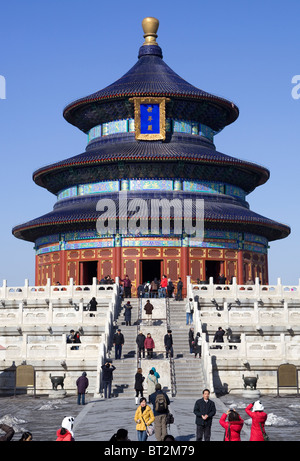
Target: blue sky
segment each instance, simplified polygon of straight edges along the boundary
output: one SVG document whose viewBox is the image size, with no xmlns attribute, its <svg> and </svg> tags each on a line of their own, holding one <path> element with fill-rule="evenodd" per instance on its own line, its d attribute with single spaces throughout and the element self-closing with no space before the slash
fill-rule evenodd
<svg viewBox="0 0 300 461">
<path fill-rule="evenodd" d="M 86 146 L 86 136 L 63 119 L 62 110 L 69 102 L 92 93 L 110 84 L 127 72 L 137 60 L 138 49 L 143 43 L 142 19 L 147 16 L 157 17 L 160 22 L 157 40 L 162 49 L 165 62 L 182 77 L 197 87 L 235 102 L 241 111 L 238 120 L 215 137 L 216 149 L 223 153 L 260 164 L 268 168 L 271 174 L 269 181 L 247 197 L 252 210 L 291 227 L 292 233 L 288 238 L 270 243 L 269 258 L 269 275 L 271 284 L 275 284 L 279 276 L 286 285 L 298 284 L 300 275 L 299 262 L 300 220 L 299 216 L 300 126 L 300 101 L 292 98 L 292 77 L 300 74 L 299 39 L 300 0 L 228 0 L 200 1 L 154 0 L 150 2 L 130 1 L 107 2 L 91 0 L 13 0 L 1 4 L 0 55 L 0 74 L 6 79 L 6 100 L 0 100 L 1 212 L 0 242 L 1 246 L 0 283 L 4 278 L 12 286 L 24 283 L 26 277 L 34 285 L 34 244 L 16 239 L 11 233 L 12 227 L 49 212 L 55 203 L 56 197 L 32 182 L 32 173 L 38 168 L 83 152 Z"/>
</svg>

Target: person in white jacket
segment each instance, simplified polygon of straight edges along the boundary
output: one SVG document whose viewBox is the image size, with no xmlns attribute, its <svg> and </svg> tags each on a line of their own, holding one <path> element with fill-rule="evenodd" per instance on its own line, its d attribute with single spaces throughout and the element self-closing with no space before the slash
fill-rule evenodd
<svg viewBox="0 0 300 461">
<path fill-rule="evenodd" d="M 188 302 L 186 304 L 186 325 L 191 324 L 193 321 L 194 303 L 193 299 L 191 298 L 189 298 Z"/>
</svg>

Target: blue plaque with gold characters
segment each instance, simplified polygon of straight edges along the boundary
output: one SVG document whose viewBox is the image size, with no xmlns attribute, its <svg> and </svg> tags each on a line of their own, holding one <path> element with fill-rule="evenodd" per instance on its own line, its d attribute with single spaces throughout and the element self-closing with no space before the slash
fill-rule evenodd
<svg viewBox="0 0 300 461">
<path fill-rule="evenodd" d="M 140 130 L 141 134 L 147 134 L 151 133 L 160 134 L 160 125 L 159 121 L 160 119 L 159 108 L 159 104 L 140 104 L 140 122 L 141 128 Z"/>
<path fill-rule="evenodd" d="M 166 113 L 165 104 L 168 99 L 164 98 L 141 97 L 131 98 L 130 102 L 134 102 L 135 126 L 135 136 L 137 140 L 147 140 L 151 141 L 156 140 L 165 140 L 166 124 Z"/>
</svg>

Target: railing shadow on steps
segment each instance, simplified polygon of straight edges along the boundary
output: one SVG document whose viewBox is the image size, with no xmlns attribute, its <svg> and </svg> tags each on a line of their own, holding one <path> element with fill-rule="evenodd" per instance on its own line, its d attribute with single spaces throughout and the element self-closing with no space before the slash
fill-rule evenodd
<svg viewBox="0 0 300 461">
<path fill-rule="evenodd" d="M 123 353 L 123 359 L 134 358 L 134 355 L 136 355 L 136 372 L 139 367 L 141 367 L 141 359 L 139 359 L 139 352 L 137 343 L 136 342 L 136 347 L 131 350 L 127 351 L 124 355 Z M 136 322 L 134 322 L 136 325 L 136 337 L 139 333 L 139 332 L 142 316 L 142 301 L 141 297 L 138 301 L 137 314 L 137 318 Z M 116 398 L 117 397 L 121 394 L 125 394 L 124 393 L 130 386 L 127 384 L 123 384 L 119 385 L 117 384 L 114 389 L 112 393 Z M 122 311 L 122 300 L 120 300 L 120 307 L 118 313 L 115 320 L 119 317 Z M 110 351 L 110 357 L 112 352 L 112 351 L 112 347 Z M 114 333 L 113 331 L 112 334 Z M 110 359 L 111 361 L 111 356 Z"/>
<path fill-rule="evenodd" d="M 172 397 L 176 396 L 177 391 L 176 388 L 176 380 L 175 365 L 174 358 L 170 357 L 169 359 L 170 369 L 170 377 L 171 389 L 170 389 Z M 121 299 L 118 306 L 118 307 L 111 330 L 110 345 L 109 349 L 107 349 L 107 355 L 109 360 L 111 361 L 112 347 L 112 339 L 116 325 L 116 320 L 120 314 L 121 310 Z M 136 337 L 139 333 L 142 320 L 143 298 L 139 298 L 138 301 L 137 315 L 136 328 Z M 170 320 L 170 302 L 169 298 L 165 298 L 166 317 L 167 329 L 171 329 Z M 136 351 L 136 370 L 142 366 L 142 359 L 139 355 L 139 351 L 138 344 L 136 344 L 135 353 Z M 114 392 L 118 395 L 123 393 L 127 387 L 126 385 L 117 386 Z M 160 359 L 164 359 L 165 350 L 163 351 L 156 351 L 153 358 Z M 127 353 L 125 358 L 134 357 L 134 350 L 129 352 L 131 353 Z"/>
<path fill-rule="evenodd" d="M 172 397 L 175 397 L 177 393 L 176 378 L 175 365 L 174 358 L 170 356 L 170 377 L 171 389 L 171 393 Z M 167 326 L 167 330 L 171 329 L 170 314 L 170 298 L 166 297 L 165 299 L 166 305 L 166 312 Z"/>
<path fill-rule="evenodd" d="M 142 299 L 144 298 L 139 298 L 138 307 L 137 324 L 137 337 L 138 335 L 140 330 L 140 326 L 142 319 Z M 136 369 L 141 368 L 141 357 L 139 357 L 139 350 L 137 342 L 136 345 L 136 356 L 137 360 Z"/>
<path fill-rule="evenodd" d="M 103 388 L 102 371 L 101 367 L 107 360 L 111 361 L 112 343 L 113 336 L 115 332 L 116 328 L 116 321 L 119 315 L 121 308 L 122 302 L 119 293 L 119 287 L 118 284 L 115 292 L 113 302 L 109 304 L 111 304 L 111 308 L 108 315 L 105 332 L 105 339 L 103 344 L 102 342 L 102 351 L 99 357 L 97 367 L 97 375 L 99 376 L 99 380 L 97 386 L 100 395 L 103 396 Z"/>
</svg>

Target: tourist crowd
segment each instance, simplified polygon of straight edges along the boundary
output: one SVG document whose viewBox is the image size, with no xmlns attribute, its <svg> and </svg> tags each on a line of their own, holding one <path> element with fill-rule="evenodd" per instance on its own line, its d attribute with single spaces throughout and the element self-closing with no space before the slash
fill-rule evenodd
<svg viewBox="0 0 300 461">
<path fill-rule="evenodd" d="M 141 394 L 139 401 L 136 397 L 137 408 L 134 414 L 133 419 L 136 425 L 137 441 L 147 441 L 148 437 L 155 436 L 156 441 L 175 441 L 174 436 L 168 434 L 168 425 L 174 424 L 174 418 L 169 409 L 170 404 L 170 400 L 166 392 L 163 391 L 161 384 L 157 382 L 156 372 L 152 369 L 152 376 L 156 376 L 156 383 L 152 393 L 147 398 L 143 396 L 143 379 L 138 379 L 138 375 L 142 376 L 142 371 L 139 369 L 136 376 L 136 387 L 139 387 Z M 212 423 L 216 413 L 216 407 L 214 401 L 210 399 L 210 393 L 209 389 L 203 389 L 202 398 L 195 401 L 193 412 L 195 416 L 196 430 L 196 441 L 210 441 L 211 437 Z M 246 414 L 251 418 L 251 424 L 250 441 L 268 441 L 269 439 L 265 429 L 265 425 L 267 418 L 267 414 L 261 401 L 258 400 L 253 403 L 249 404 L 245 409 Z M 219 420 L 219 424 L 224 428 L 224 433 L 223 440 L 232 442 L 237 441 L 241 441 L 241 432 L 245 421 L 235 409 L 229 409 L 222 414 Z M 75 441 L 74 428 L 75 417 L 71 416 L 64 417 L 60 427 L 56 433 L 56 441 Z M 0 430 L 5 434 L 0 437 L 0 441 L 11 441 L 15 434 L 15 430 L 11 427 L 5 424 L 0 424 Z M 128 433 L 127 429 L 121 428 L 111 437 L 110 442 L 124 441 L 128 441 Z M 33 436 L 31 432 L 27 431 L 22 433 L 21 437 L 18 441 L 33 441 Z"/>
<path fill-rule="evenodd" d="M 166 277 L 164 274 L 159 281 L 156 276 L 150 283 L 150 280 L 139 284 L 137 288 L 137 294 L 138 298 L 174 298 L 178 301 L 183 301 L 182 293 L 183 287 L 183 282 L 179 276 L 176 287 L 177 291 L 175 296 L 175 286 L 171 279 Z M 127 274 L 125 278 L 120 280 L 120 288 L 120 295 L 121 299 L 127 298 L 131 298 L 132 294 L 131 292 L 132 286 L 131 280 Z"/>
</svg>

